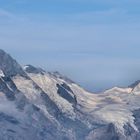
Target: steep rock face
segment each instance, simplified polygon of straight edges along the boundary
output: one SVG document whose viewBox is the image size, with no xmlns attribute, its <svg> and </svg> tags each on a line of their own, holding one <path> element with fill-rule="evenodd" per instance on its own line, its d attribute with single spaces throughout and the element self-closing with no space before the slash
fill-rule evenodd
<svg viewBox="0 0 140 140">
<path fill-rule="evenodd" d="M 58 87 L 57 93 L 63 98 L 74 105 L 76 105 L 77 104 L 76 97 L 73 93 L 71 89 L 64 83 L 61 85 L 57 84 L 57 89 Z M 70 92 L 71 92 L 71 94 L 67 93 Z"/>
<path fill-rule="evenodd" d="M 6 53 L 0 49 L 0 139 L 5 140 L 10 140 L 8 139 L 17 140 L 55 140 L 104 140 L 140 140 L 140 122 L 139 118 L 140 114 L 140 98 L 139 94 L 135 94 L 140 92 L 139 84 L 136 84 L 136 86 L 127 88 L 120 88 L 116 87 L 106 91 L 101 94 L 96 94 L 90 93 L 86 91 L 78 85 L 68 78 L 64 76 L 57 72 L 49 72 L 49 73 L 42 69 L 29 65 L 26 66 L 22 69 L 20 65 L 10 56 Z"/>
<path fill-rule="evenodd" d="M 23 76 L 25 75 L 25 74 L 23 70 L 20 65 L 16 62 L 17 61 L 13 59 L 10 55 L 6 53 L 2 50 L 0 50 L 0 69 L 5 75 L 5 76 L 9 77 L 10 76 L 16 76 L 14 75 L 19 74 Z"/>
</svg>

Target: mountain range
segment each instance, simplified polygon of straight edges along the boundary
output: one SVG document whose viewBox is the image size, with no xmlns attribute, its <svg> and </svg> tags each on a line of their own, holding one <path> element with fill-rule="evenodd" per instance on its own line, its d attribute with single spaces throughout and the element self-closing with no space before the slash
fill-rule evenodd
<svg viewBox="0 0 140 140">
<path fill-rule="evenodd" d="M 123 88 L 115 87 L 98 94 L 91 93 L 85 90 L 73 81 L 65 76 L 64 76 L 58 72 L 47 72 L 40 68 L 35 67 L 31 65 L 27 65 L 23 67 L 15 60 L 8 54 L 4 51 L 0 49 L 0 140 L 140 140 L 140 81 L 136 82 L 130 86 Z"/>
</svg>

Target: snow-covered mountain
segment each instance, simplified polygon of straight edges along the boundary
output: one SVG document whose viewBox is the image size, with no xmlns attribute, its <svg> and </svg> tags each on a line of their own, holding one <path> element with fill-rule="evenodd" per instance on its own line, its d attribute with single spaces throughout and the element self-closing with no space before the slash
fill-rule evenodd
<svg viewBox="0 0 140 140">
<path fill-rule="evenodd" d="M 13 58 L 2 50 L 0 50 L 0 140 L 140 140 L 140 81 L 133 84 L 127 88 L 123 88 L 115 87 L 104 92 L 99 94 L 90 93 L 86 91 L 74 82 L 68 78 L 62 75 L 57 72 L 47 72 L 41 68 L 37 68 L 31 65 L 27 65 L 22 68 Z"/>
</svg>

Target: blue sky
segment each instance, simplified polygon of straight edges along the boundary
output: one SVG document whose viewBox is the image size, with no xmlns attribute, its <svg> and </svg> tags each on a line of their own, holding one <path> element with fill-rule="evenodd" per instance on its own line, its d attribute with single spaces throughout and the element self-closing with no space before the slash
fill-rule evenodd
<svg viewBox="0 0 140 140">
<path fill-rule="evenodd" d="M 98 91 L 118 85 L 122 86 L 126 86 L 130 84 L 134 81 L 140 79 L 140 7 L 140 1 L 136 0 L 87 0 L 40 0 L 42 1 L 34 0 L 0 0 L 0 48 L 6 50 L 17 59 L 22 65 L 31 63 L 36 66 L 40 66 L 49 71 L 59 71 L 64 74 L 67 75 L 87 89 L 94 91 Z"/>
</svg>

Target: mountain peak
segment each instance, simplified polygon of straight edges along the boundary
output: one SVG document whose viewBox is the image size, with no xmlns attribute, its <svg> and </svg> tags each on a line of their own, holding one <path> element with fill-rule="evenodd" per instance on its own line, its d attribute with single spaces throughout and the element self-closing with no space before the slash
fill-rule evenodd
<svg viewBox="0 0 140 140">
<path fill-rule="evenodd" d="M 140 80 L 135 81 L 134 83 L 127 87 L 134 88 L 138 85 L 139 85 L 140 81 Z"/>
<path fill-rule="evenodd" d="M 14 76 L 18 74 L 23 75 L 25 74 L 21 67 L 16 61 L 16 60 L 13 59 L 9 54 L 4 51 L 0 49 L 0 69 L 3 73 L 5 76 L 9 77 L 10 76 Z"/>
</svg>

